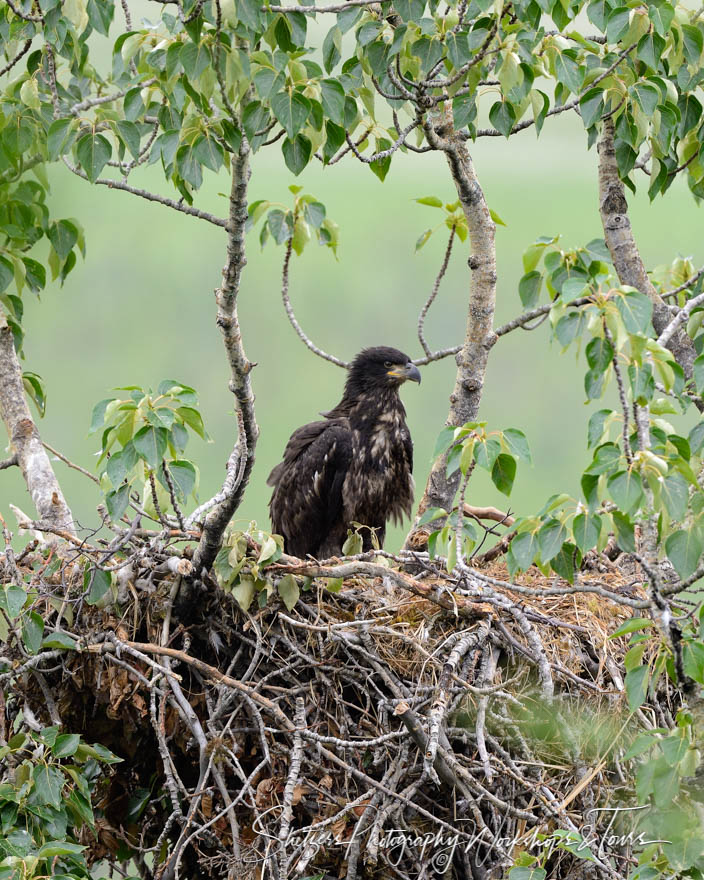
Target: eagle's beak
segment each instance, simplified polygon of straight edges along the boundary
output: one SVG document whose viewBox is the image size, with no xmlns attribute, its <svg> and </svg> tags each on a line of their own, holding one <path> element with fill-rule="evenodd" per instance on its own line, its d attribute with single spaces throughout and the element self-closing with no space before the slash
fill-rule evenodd
<svg viewBox="0 0 704 880">
<path fill-rule="evenodd" d="M 408 362 L 407 364 L 396 366 L 386 374 L 405 382 L 408 380 L 421 384 L 421 376 L 420 372 L 415 364 Z"/>
</svg>

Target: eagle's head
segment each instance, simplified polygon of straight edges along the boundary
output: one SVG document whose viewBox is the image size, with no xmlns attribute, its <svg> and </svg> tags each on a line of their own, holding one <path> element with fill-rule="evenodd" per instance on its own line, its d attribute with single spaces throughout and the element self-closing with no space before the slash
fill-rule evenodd
<svg viewBox="0 0 704 880">
<path fill-rule="evenodd" d="M 350 365 L 345 391 L 353 396 L 371 391 L 395 390 L 404 382 L 409 380 L 421 383 L 421 375 L 417 367 L 413 364 L 408 356 L 395 348 L 382 346 L 363 349 L 355 358 Z"/>
</svg>

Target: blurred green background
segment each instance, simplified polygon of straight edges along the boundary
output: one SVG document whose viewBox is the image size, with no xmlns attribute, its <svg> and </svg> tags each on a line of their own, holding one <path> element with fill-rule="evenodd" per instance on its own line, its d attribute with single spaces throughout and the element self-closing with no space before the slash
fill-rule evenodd
<svg viewBox="0 0 704 880">
<path fill-rule="evenodd" d="M 49 285 L 40 302 L 25 292 L 26 368 L 42 374 L 48 387 L 48 412 L 39 426 L 44 438 L 74 461 L 93 470 L 99 438 L 87 436 L 91 408 L 119 384 L 154 386 L 167 376 L 196 387 L 212 445 L 194 439 L 186 452 L 200 467 L 200 500 L 210 497 L 220 486 L 235 432 L 227 364 L 215 319 L 214 294 L 225 258 L 224 230 L 130 195 L 78 180 L 62 167 L 52 172 L 52 216 L 77 218 L 86 230 L 87 258 L 78 264 L 63 287 Z M 312 245 L 291 264 L 291 297 L 302 326 L 318 345 L 348 361 L 362 346 L 392 344 L 416 358 L 422 354 L 416 335 L 417 315 L 431 288 L 447 241 L 443 227 L 417 256 L 413 247 L 420 233 L 440 220 L 440 211 L 415 204 L 412 199 L 431 194 L 453 202 L 456 197 L 444 160 L 435 154 L 396 156 L 384 184 L 352 157 L 327 170 L 316 162 L 294 180 L 275 145 L 254 156 L 249 198 L 291 203 L 288 185 L 296 182 L 321 200 L 342 231 L 338 262 L 327 248 Z M 498 280 L 497 325 L 522 311 L 517 291 L 523 250 L 539 235 L 561 233 L 563 247 L 580 246 L 601 235 L 596 184 L 596 149 L 588 151 L 580 119 L 568 114 L 549 120 L 539 141 L 531 129 L 510 139 L 484 138 L 470 148 L 488 203 L 508 225 L 497 229 Z M 597 405 L 584 406 L 583 367 L 572 352 L 562 355 L 544 325 L 534 332 L 514 331 L 492 350 L 480 417 L 496 428 L 517 427 L 526 432 L 535 458 L 533 468 L 521 464 L 511 502 L 500 496 L 482 471 L 473 476 L 468 496 L 471 504 L 507 506 L 521 515 L 536 510 L 553 491 L 577 492 L 579 475 L 588 460 L 585 424 Z M 253 376 L 261 432 L 256 464 L 238 519 L 268 524 L 266 479 L 293 429 L 337 403 L 345 376 L 340 369 L 315 357 L 303 346 L 288 323 L 280 299 L 282 251 L 270 242 L 262 252 L 256 230 L 248 235 L 248 260 L 240 295 L 240 315 L 248 357 L 257 363 Z M 700 266 L 704 253 L 698 208 L 679 180 L 664 199 L 649 205 L 645 194 L 630 199 L 634 230 L 648 268 L 671 261 L 677 254 L 691 255 Z M 455 367 L 452 358 L 423 368 L 423 385 L 402 388 L 415 445 L 417 497 L 422 493 L 436 437 L 446 418 Z M 458 245 L 425 331 L 433 348 L 462 342 L 468 303 L 468 245 Z M 54 465 L 79 525 L 96 525 L 96 486 L 58 461 Z M 229 180 L 225 173 L 209 175 L 195 205 L 225 218 Z M 9 500 L 35 515 L 19 472 L 15 469 L 0 472 L 0 508 L 5 516 Z M 134 172 L 130 183 L 170 195 L 157 166 Z M 404 529 L 396 529 L 386 539 L 389 550 L 400 545 Z"/>
</svg>

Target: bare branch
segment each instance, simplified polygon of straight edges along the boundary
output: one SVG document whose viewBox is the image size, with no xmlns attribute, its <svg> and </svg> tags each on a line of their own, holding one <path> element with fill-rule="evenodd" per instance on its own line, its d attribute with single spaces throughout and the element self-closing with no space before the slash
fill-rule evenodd
<svg viewBox="0 0 704 880">
<path fill-rule="evenodd" d="M 677 331 L 680 326 L 686 324 L 692 311 L 704 303 L 704 292 L 689 300 L 670 322 L 660 334 L 657 341 L 661 345 L 666 346 L 672 337 Z"/>
<path fill-rule="evenodd" d="M 313 353 L 326 360 L 340 367 L 347 369 L 349 364 L 325 352 L 316 346 L 304 332 L 299 323 L 292 308 L 289 295 L 289 266 L 292 250 L 292 240 L 290 237 L 286 244 L 282 275 L 282 297 L 285 310 L 291 324 L 298 336 Z"/>
<path fill-rule="evenodd" d="M 7 469 L 15 466 L 19 466 L 19 458 L 17 453 L 15 453 L 10 457 L 0 461 L 0 470 Z"/>
<path fill-rule="evenodd" d="M 221 228 L 228 228 L 228 222 L 209 213 L 166 197 L 130 186 L 123 181 L 101 178 L 97 178 L 93 183 L 133 194 L 150 201 L 158 203 L 175 210 L 204 220 Z M 74 165 L 64 156 L 63 161 L 70 171 L 85 180 L 89 177 L 81 169 Z"/>
<path fill-rule="evenodd" d="M 437 296 L 442 279 L 446 272 L 448 265 L 456 232 L 456 228 L 453 224 L 448 241 L 443 261 L 435 281 L 430 295 L 421 310 L 418 320 L 418 335 L 420 343 L 427 357 L 432 357 L 432 353 L 425 338 L 424 331 L 424 325 L 428 311 Z"/>
<path fill-rule="evenodd" d="M 45 441 L 43 441 L 43 445 L 46 449 L 71 468 L 76 470 L 83 474 L 97 484 L 101 483 L 98 477 L 82 467 L 72 462 L 65 456 Z"/>
<path fill-rule="evenodd" d="M 672 297 L 694 285 L 704 274 L 704 267 L 703 267 L 685 282 L 674 289 L 661 294 L 662 299 Z"/>
<path fill-rule="evenodd" d="M 0 71 L 0 76 L 2 76 L 14 67 L 30 49 L 32 42 L 32 38 L 26 40 L 22 48 L 11 61 L 8 62 Z"/>
</svg>

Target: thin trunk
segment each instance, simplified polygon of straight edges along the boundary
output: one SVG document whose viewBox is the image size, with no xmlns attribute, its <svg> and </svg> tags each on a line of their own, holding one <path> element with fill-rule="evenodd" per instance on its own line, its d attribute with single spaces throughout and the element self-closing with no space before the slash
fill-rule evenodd
<svg viewBox="0 0 704 880">
<path fill-rule="evenodd" d="M 228 228 L 227 261 L 223 269 L 222 284 L 216 292 L 217 324 L 222 332 L 231 372 L 229 387 L 235 396 L 245 436 L 239 438 L 241 453 L 246 456 L 242 478 L 235 483 L 234 490 L 210 511 L 206 519 L 202 535 L 193 560 L 196 575 L 211 566 L 221 545 L 224 532 L 240 503 L 252 469 L 259 430 L 255 417 L 254 398 L 250 374 L 254 365 L 246 357 L 238 316 L 237 303 L 243 269 L 246 265 L 245 248 L 245 226 L 247 219 L 247 192 L 250 173 L 249 163 L 250 147 L 244 134 L 239 151 L 232 159 L 232 180 Z"/>
<path fill-rule="evenodd" d="M 0 308 L 0 415 L 5 425 L 13 453 L 21 470 L 40 520 L 45 524 L 74 535 L 73 519 L 43 445 L 37 428 L 31 416 L 24 391 L 21 367 L 15 351 L 12 331 Z M 48 535 L 46 540 L 57 541 L 56 537 Z"/>
<path fill-rule="evenodd" d="M 629 218 L 624 186 L 620 178 L 615 154 L 614 125 L 612 119 L 606 119 L 598 146 L 599 160 L 598 168 L 600 212 L 606 243 L 621 284 L 632 286 L 650 298 L 653 303 L 653 325 L 658 337 L 671 321 L 673 316 L 668 306 L 655 289 L 649 278 L 634 238 Z M 692 379 L 693 363 L 697 355 L 692 341 L 683 328 L 679 328 L 672 335 L 667 343 L 667 347 L 683 370 L 687 379 Z M 696 401 L 697 408 L 704 412 L 704 402 Z"/>
<path fill-rule="evenodd" d="M 456 358 L 458 368 L 446 424 L 457 426 L 477 419 L 489 354 L 497 338 L 493 329 L 497 277 L 496 272 L 495 227 L 465 143 L 455 132 L 450 117 L 446 116 L 438 123 L 425 123 L 426 135 L 431 146 L 444 151 L 468 225 L 471 253 L 468 260 L 471 276 L 468 311 L 464 343 Z M 459 484 L 460 474 L 458 470 L 450 479 L 446 475 L 446 455 L 433 464 L 418 510 L 418 517 L 425 509 L 437 507 L 450 509 Z"/>
</svg>

